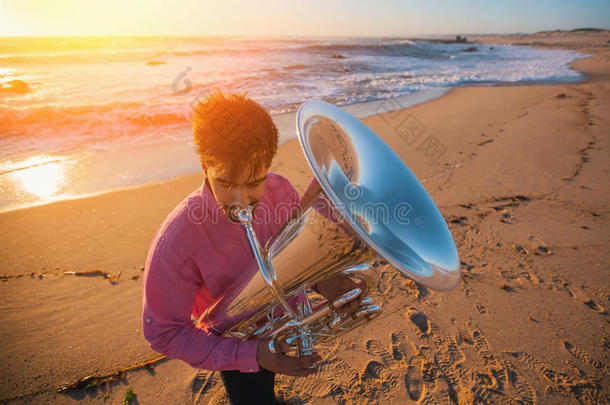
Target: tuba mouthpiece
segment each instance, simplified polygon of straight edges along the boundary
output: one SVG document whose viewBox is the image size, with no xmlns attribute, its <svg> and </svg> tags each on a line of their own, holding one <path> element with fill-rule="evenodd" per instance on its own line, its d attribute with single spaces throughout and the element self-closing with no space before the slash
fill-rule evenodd
<svg viewBox="0 0 610 405">
<path fill-rule="evenodd" d="M 233 212 L 234 217 L 238 218 L 241 223 L 245 225 L 246 224 L 250 223 L 252 219 L 252 207 L 248 206 L 244 208 L 235 208 Z"/>
</svg>

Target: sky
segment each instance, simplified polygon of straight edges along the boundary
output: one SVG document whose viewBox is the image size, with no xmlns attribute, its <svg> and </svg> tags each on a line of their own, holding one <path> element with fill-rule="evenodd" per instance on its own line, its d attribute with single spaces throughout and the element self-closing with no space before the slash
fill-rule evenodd
<svg viewBox="0 0 610 405">
<path fill-rule="evenodd" d="M 536 31 L 560 29 L 566 30 L 583 27 L 610 28 L 610 0 L 430 0 L 213 0 L 0 0 L 0 36 L 58 36 L 157 35 L 198 36 L 221 35 L 290 36 L 410 36 L 488 33 L 531 33 Z"/>
</svg>

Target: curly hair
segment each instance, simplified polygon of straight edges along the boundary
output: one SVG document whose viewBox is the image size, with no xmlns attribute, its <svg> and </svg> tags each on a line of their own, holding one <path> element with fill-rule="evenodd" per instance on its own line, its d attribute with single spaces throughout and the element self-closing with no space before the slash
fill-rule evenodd
<svg viewBox="0 0 610 405">
<path fill-rule="evenodd" d="M 224 94 L 218 89 L 204 98 L 198 98 L 193 104 L 193 138 L 203 169 L 214 167 L 230 176 L 248 169 L 251 177 L 256 175 L 264 168 L 268 168 L 277 151 L 278 137 L 278 131 L 269 114 L 261 105 L 246 97 L 246 92 L 242 95 L 236 94 Z"/>
</svg>

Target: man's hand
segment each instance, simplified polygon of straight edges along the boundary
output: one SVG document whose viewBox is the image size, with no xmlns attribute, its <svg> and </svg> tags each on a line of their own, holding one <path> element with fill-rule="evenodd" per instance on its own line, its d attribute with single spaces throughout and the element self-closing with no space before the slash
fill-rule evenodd
<svg viewBox="0 0 610 405">
<path fill-rule="evenodd" d="M 280 374 L 284 374 L 294 376 L 306 376 L 312 374 L 317 373 L 318 368 L 308 368 L 322 359 L 317 353 L 299 358 L 286 355 L 284 352 L 288 350 L 288 345 L 283 341 L 281 348 L 282 352 L 276 354 L 270 353 L 268 346 L 270 339 L 266 339 L 258 341 L 257 354 L 257 359 L 259 366 L 273 372 Z"/>
<path fill-rule="evenodd" d="M 319 282 L 316 285 L 319 292 L 322 295 L 331 303 L 345 293 L 358 287 L 359 285 L 348 277 L 341 274 L 330 279 Z M 357 297 L 357 298 L 337 309 L 337 312 L 347 314 L 357 309 L 360 303 L 361 297 Z"/>
</svg>

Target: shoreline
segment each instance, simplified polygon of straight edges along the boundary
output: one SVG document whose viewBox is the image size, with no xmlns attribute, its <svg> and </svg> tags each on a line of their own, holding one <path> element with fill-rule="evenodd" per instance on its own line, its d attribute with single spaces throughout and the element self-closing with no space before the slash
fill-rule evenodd
<svg viewBox="0 0 610 405">
<path fill-rule="evenodd" d="M 200 165 L 194 152 L 189 129 L 180 129 L 164 135 L 153 144 L 118 145 L 109 149 L 75 149 L 71 151 L 50 155 L 56 163 L 39 165 L 39 170 L 32 169 L 36 166 L 23 161 L 24 167 L 0 176 L 0 189 L 4 189 L 3 198 L 0 202 L 0 212 L 7 212 L 50 204 L 59 201 L 93 197 L 118 190 L 129 189 L 174 179 L 186 175 L 198 174 Z M 583 77 L 564 80 L 540 80 L 520 82 L 494 81 L 461 83 L 450 87 L 436 87 L 383 100 L 364 101 L 341 107 L 358 118 L 364 118 L 378 113 L 376 106 L 382 104 L 389 107 L 388 111 L 405 108 L 443 96 L 453 89 L 465 87 L 533 85 L 547 85 L 573 83 L 587 79 Z M 280 132 L 280 145 L 296 137 L 294 122 L 296 112 L 272 115 Z M 45 154 L 31 155 L 30 159 L 47 159 Z M 52 174 L 44 174 L 47 185 L 40 186 L 43 170 Z M 104 167 L 113 167 L 113 172 L 110 176 Z M 483 45 L 475 41 L 470 43 Z M 139 158 L 133 159 L 133 154 Z"/>
<path fill-rule="evenodd" d="M 176 140 L 165 143 L 146 144 L 135 147 L 123 146 L 107 151 L 98 151 L 92 152 L 93 157 L 86 162 L 90 168 L 98 166 L 107 165 L 120 168 L 124 163 L 120 156 L 124 154 L 147 152 L 154 159 L 159 159 L 159 155 L 167 156 L 162 149 L 166 146 L 174 149 L 174 154 L 168 162 L 181 162 L 182 167 L 176 174 L 164 179 L 162 175 L 153 175 L 151 179 L 144 180 L 132 185 L 127 184 L 103 187 L 98 191 L 79 193 L 75 195 L 66 195 L 46 200 L 40 200 L 23 203 L 9 203 L 5 206 L 0 208 L 0 214 L 62 202 L 96 197 L 105 194 L 147 186 L 200 175 L 195 168 L 200 166 L 192 147 L 190 136 L 182 140 Z M 470 82 L 448 87 L 437 87 L 386 99 L 374 100 L 345 105 L 340 107 L 360 119 L 371 117 L 379 114 L 379 109 L 382 104 L 385 112 L 393 112 L 425 103 L 444 97 L 456 89 L 474 87 L 550 86 L 582 83 L 590 79 L 585 74 L 572 66 L 578 60 L 586 59 L 592 56 L 586 54 L 581 58 L 570 63 L 571 69 L 584 76 L 572 81 L 550 80 L 541 80 L 510 82 L 508 81 Z M 280 134 L 279 147 L 286 143 L 298 140 L 295 127 L 296 111 L 272 116 Z M 147 171 L 143 170 L 133 171 L 130 166 L 123 166 L 124 171 L 136 173 L 142 173 Z M 148 169 L 158 170 L 164 165 L 157 165 Z"/>
<path fill-rule="evenodd" d="M 362 121 L 383 138 L 420 179 L 442 213 L 456 242 L 464 271 L 460 287 L 440 294 L 395 275 L 393 268 L 381 267 L 375 299 L 385 303 L 381 318 L 324 346 L 321 373 L 306 380 L 280 376 L 276 388 L 279 396 L 307 404 L 362 403 L 447 402 L 597 403 L 608 397 L 608 309 L 610 257 L 607 248 L 610 238 L 610 191 L 603 187 L 609 177 L 610 122 L 606 105 L 610 99 L 610 81 L 605 74 L 591 81 L 547 86 L 456 87 L 442 97 L 389 114 L 369 116 Z M 141 336 L 141 271 L 153 233 L 172 208 L 201 183 L 203 177 L 199 174 L 98 195 L 1 213 L 5 234 L 0 250 L 4 304 L 0 311 L 4 321 L 0 367 L 0 401 L 23 403 L 30 401 L 88 404 L 119 402 L 129 386 L 143 403 L 228 403 L 218 373 L 196 370 L 177 360 L 166 360 L 151 367 L 127 371 L 119 381 L 57 393 L 56 388 L 91 375 L 104 375 L 157 357 Z M 301 194 L 311 177 L 297 141 L 281 145 L 271 170 L 286 176 Z M 586 72 L 608 72 L 610 48 L 599 47 L 593 56 L 575 62 Z M 413 118 L 424 127 L 416 140 L 401 133 L 399 123 Z M 421 147 L 423 139 L 436 139 L 445 150 L 433 160 Z M 80 277 L 69 272 L 100 271 Z"/>
<path fill-rule="evenodd" d="M 98 185 L 99 191 L 83 191 L 73 195 L 65 195 L 47 200 L 38 200 L 25 203 L 11 202 L 0 208 L 0 214 L 62 202 L 94 197 L 119 191 L 135 189 L 188 177 L 200 175 L 199 170 L 200 164 L 189 136 L 184 139 L 161 143 L 139 145 L 135 147 L 123 146 L 107 151 L 81 152 L 74 156 L 89 155 L 75 166 L 65 165 L 64 171 L 77 170 L 90 177 L 90 181 L 81 180 L 71 186 L 80 187 L 96 184 L 109 178 L 113 181 L 114 177 L 99 168 L 114 167 L 121 177 L 135 179 L 139 176 L 145 176 L 145 179 L 135 180 L 138 184 L 109 184 L 105 186 Z M 366 118 L 377 114 L 377 110 L 383 104 L 384 111 L 389 112 L 409 107 L 442 97 L 449 92 L 452 88 L 433 88 L 415 93 L 411 93 L 387 99 L 362 102 L 341 107 L 358 118 Z M 296 127 L 296 111 L 272 116 L 280 134 L 278 149 L 286 142 L 297 140 Z M 166 174 L 162 173 L 165 168 L 174 166 L 177 161 L 179 166 L 172 169 L 172 176 L 165 178 Z M 127 157 L 131 154 L 138 154 L 137 163 L 141 167 L 134 167 L 134 160 Z M 62 165 L 64 159 L 58 159 Z M 156 164 L 149 165 L 150 160 Z M 168 154 L 167 148 L 172 149 Z M 7 189 L 11 187 L 9 182 Z"/>
</svg>

